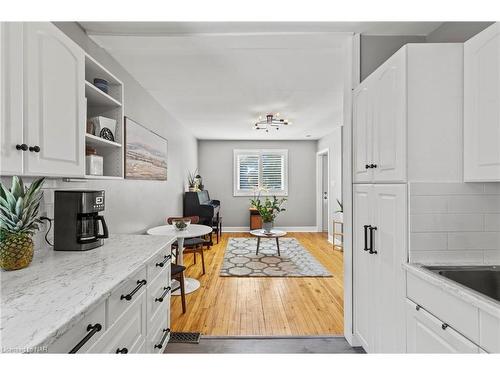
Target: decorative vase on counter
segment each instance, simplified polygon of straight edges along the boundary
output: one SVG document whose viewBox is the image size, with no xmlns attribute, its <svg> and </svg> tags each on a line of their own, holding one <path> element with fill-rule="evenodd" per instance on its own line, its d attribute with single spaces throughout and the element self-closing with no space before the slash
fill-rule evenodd
<svg viewBox="0 0 500 375">
<path fill-rule="evenodd" d="M 272 231 L 273 227 L 273 222 L 263 222 L 263 228 L 264 232 L 269 233 Z"/>
<path fill-rule="evenodd" d="M 43 184 L 44 178 L 37 179 L 33 181 L 29 188 L 25 188 L 21 178 L 14 176 L 10 190 L 0 183 L 0 268 L 8 271 L 21 269 L 27 267 L 31 262 L 33 258 L 34 247 L 32 237 L 35 232 L 38 228 L 39 223 L 38 214 L 39 207 L 42 196 L 41 188 Z"/>
</svg>

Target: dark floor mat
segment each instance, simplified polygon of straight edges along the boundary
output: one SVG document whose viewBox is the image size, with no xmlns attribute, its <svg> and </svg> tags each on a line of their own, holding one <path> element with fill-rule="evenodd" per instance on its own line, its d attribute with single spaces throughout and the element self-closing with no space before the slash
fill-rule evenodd
<svg viewBox="0 0 500 375">
<path fill-rule="evenodd" d="M 170 343 L 184 343 L 199 344 L 201 333 L 197 332 L 172 332 L 170 336 L 169 344 Z"/>
</svg>

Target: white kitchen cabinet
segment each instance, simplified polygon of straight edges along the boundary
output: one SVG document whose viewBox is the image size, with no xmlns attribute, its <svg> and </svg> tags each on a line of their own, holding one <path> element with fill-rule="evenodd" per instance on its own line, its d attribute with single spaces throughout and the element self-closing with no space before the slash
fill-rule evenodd
<svg viewBox="0 0 500 375">
<path fill-rule="evenodd" d="M 354 186 L 354 245 L 353 249 L 354 269 L 354 331 L 367 352 L 384 353 L 405 352 L 404 318 L 405 274 L 401 265 L 407 261 L 406 238 L 407 213 L 406 200 L 406 184 L 360 184 Z"/>
<path fill-rule="evenodd" d="M 23 51 L 24 55 L 24 138 L 30 149 L 25 153 L 24 164 L 24 174 L 31 175 L 70 176 L 84 176 L 84 168 L 85 90 L 85 56 L 83 50 L 51 23 L 25 23 Z"/>
<path fill-rule="evenodd" d="M 500 181 L 500 23 L 496 23 L 464 43 L 464 181 Z"/>
<path fill-rule="evenodd" d="M 480 353 L 479 347 L 447 325 L 419 306 L 407 299 L 406 304 L 407 334 L 407 353 Z"/>
<path fill-rule="evenodd" d="M 22 35 L 23 23 L 0 22 L 0 27 L 0 174 L 7 175 L 21 174 L 23 169 L 23 151 L 20 147 L 28 147 L 23 145 L 23 125 L 22 76 L 23 72 L 22 67 Z"/>
<path fill-rule="evenodd" d="M 401 48 L 369 76 L 353 92 L 353 183 L 376 183 L 439 182 L 462 181 L 462 170 L 461 161 L 463 152 L 462 125 L 463 99 L 463 45 L 459 43 L 430 44 L 408 44 Z"/>
</svg>

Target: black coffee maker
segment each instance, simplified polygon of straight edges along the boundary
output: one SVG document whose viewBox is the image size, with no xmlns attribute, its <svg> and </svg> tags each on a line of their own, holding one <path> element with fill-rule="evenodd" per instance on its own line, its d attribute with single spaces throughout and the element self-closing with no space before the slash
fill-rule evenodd
<svg viewBox="0 0 500 375">
<path fill-rule="evenodd" d="M 104 191 L 89 190 L 58 190 L 54 192 L 54 250 L 63 251 L 81 251 L 93 249 L 103 245 L 103 239 L 109 236 L 107 226 L 103 216 L 98 214 L 105 209 L 105 195 Z M 103 232 L 100 233 L 99 223 L 101 223 Z"/>
</svg>

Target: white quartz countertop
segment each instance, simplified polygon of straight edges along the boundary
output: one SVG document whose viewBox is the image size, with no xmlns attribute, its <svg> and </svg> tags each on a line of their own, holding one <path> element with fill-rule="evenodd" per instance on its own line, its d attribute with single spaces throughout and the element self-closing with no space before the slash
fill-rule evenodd
<svg viewBox="0 0 500 375">
<path fill-rule="evenodd" d="M 500 302 L 451 280 L 443 276 L 437 274 L 425 268 L 425 264 L 409 263 L 407 264 L 403 264 L 403 266 L 407 271 L 445 291 L 448 292 L 470 304 L 495 316 L 500 316 Z M 442 264 L 438 265 L 447 266 Z M 432 264 L 434 266 L 438 264 Z"/>
<path fill-rule="evenodd" d="M 32 264 L 27 269 L 0 273 L 1 292 L 0 297 L 0 352 L 29 351 L 36 347 L 47 346 L 69 329 L 92 308 L 110 295 L 112 291 L 166 246 L 176 239 L 172 236 L 122 235 L 112 235 L 105 241 L 103 246 L 92 250 L 79 252 L 53 251 L 51 247 L 36 250 Z"/>
</svg>

